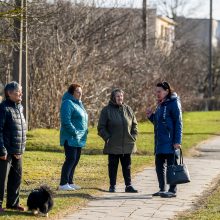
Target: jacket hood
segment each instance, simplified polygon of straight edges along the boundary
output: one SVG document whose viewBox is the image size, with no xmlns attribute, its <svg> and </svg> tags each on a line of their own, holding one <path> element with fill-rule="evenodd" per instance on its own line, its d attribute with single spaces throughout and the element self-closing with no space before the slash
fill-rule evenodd
<svg viewBox="0 0 220 220">
<path fill-rule="evenodd" d="M 120 107 L 122 105 L 118 105 L 116 102 L 116 98 L 115 97 L 117 92 L 123 93 L 124 95 L 124 91 L 121 89 L 118 88 L 114 89 L 111 93 L 110 98 L 109 105 L 117 106 Z"/>
<path fill-rule="evenodd" d="M 124 106 L 124 103 L 121 104 L 123 105 L 119 105 L 115 102 L 111 100 L 110 100 L 108 104 L 109 105 L 116 107 L 119 107 L 117 108 Z"/>
<path fill-rule="evenodd" d="M 164 101 L 165 102 L 170 102 L 174 101 L 179 100 L 179 95 L 178 97 L 177 93 L 173 92 L 175 93 L 171 93 L 173 94 Z"/>
<path fill-rule="evenodd" d="M 66 100 L 70 100 L 74 102 L 78 102 L 79 104 L 80 100 L 75 99 L 73 95 L 72 96 L 69 92 L 65 92 L 62 98 L 62 102 Z"/>
</svg>

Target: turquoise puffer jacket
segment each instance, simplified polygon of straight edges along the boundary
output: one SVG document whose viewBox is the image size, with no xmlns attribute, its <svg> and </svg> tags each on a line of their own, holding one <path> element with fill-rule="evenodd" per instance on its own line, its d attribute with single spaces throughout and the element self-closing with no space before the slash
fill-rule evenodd
<svg viewBox="0 0 220 220">
<path fill-rule="evenodd" d="M 60 114 L 61 123 L 60 134 L 60 146 L 64 146 L 65 141 L 67 141 L 69 146 L 78 147 L 84 147 L 86 143 L 88 130 L 88 115 L 81 101 L 74 98 L 70 93 L 66 92 L 63 96 L 61 105 Z"/>
</svg>

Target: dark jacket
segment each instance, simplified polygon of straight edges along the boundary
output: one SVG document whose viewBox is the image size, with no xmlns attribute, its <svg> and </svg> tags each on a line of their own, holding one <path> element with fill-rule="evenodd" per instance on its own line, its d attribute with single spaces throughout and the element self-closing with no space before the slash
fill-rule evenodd
<svg viewBox="0 0 220 220">
<path fill-rule="evenodd" d="M 21 154 L 24 152 L 26 143 L 26 126 L 25 119 L 23 113 L 23 108 L 21 104 L 17 104 L 7 99 L 0 104 L 0 156 L 3 156 L 7 154 L 5 153 L 12 154 Z"/>
<path fill-rule="evenodd" d="M 102 137 L 105 143 L 103 154 L 130 154 L 136 151 L 135 141 L 136 141 L 138 131 L 137 130 L 137 123 L 135 115 L 130 107 L 124 104 L 121 107 L 115 104 L 110 101 L 108 105 L 103 108 L 101 112 L 98 124 L 98 135 Z"/>
<path fill-rule="evenodd" d="M 181 104 L 179 98 L 179 96 L 178 98 L 175 92 L 171 97 L 166 99 L 165 101 L 158 105 L 158 106 L 154 114 L 153 113 L 149 119 L 154 125 L 155 141 L 155 153 L 158 154 L 166 154 L 173 153 L 174 149 L 173 145 L 176 144 L 181 144 L 182 140 L 182 115 Z"/>
</svg>

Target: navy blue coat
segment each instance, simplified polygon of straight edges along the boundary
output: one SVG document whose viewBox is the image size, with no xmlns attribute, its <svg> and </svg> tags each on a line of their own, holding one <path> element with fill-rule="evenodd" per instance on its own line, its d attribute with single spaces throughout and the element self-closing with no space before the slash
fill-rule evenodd
<svg viewBox="0 0 220 220">
<path fill-rule="evenodd" d="M 158 105 L 156 111 L 149 118 L 150 121 L 154 124 L 155 144 L 155 154 L 170 154 L 174 152 L 174 148 L 173 145 L 176 144 L 181 144 L 182 140 L 182 113 L 180 100 L 178 96 L 177 96 L 175 92 L 171 97 L 166 99 L 165 101 Z"/>
</svg>

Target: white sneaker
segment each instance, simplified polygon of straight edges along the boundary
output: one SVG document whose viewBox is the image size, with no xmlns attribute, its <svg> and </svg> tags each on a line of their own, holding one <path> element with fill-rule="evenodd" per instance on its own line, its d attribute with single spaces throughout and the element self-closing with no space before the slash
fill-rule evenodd
<svg viewBox="0 0 220 220">
<path fill-rule="evenodd" d="M 82 189 L 81 188 L 81 186 L 73 184 L 69 184 L 70 187 L 76 190 Z"/>
<path fill-rule="evenodd" d="M 58 190 L 66 191 L 69 190 L 76 190 L 73 188 L 69 186 L 71 185 L 67 184 L 64 184 L 66 185 L 60 185 L 58 188 Z"/>
</svg>

